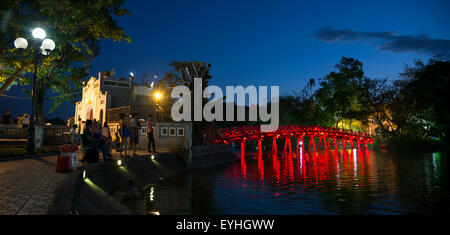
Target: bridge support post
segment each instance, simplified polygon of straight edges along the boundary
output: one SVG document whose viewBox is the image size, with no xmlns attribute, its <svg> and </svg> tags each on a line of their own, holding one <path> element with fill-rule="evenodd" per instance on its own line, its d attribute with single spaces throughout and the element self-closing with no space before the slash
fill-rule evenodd
<svg viewBox="0 0 450 235">
<path fill-rule="evenodd" d="M 285 138 L 284 152 L 288 151 L 287 150 L 288 141 L 288 137 Z"/>
<path fill-rule="evenodd" d="M 328 144 L 327 149 L 331 148 L 330 147 L 331 142 L 331 138 L 328 138 Z"/>
<path fill-rule="evenodd" d="M 333 138 L 334 140 L 334 145 L 336 152 L 339 148 L 339 139 L 336 139 L 335 135 Z"/>
<path fill-rule="evenodd" d="M 241 158 L 244 158 L 245 156 L 245 140 L 241 140 L 240 145 L 241 143 Z"/>
<path fill-rule="evenodd" d="M 312 144 L 313 148 L 313 152 L 317 151 L 316 150 L 314 136 L 311 136 L 310 138 L 312 142 L 313 146 Z"/>
<path fill-rule="evenodd" d="M 354 148 L 354 143 L 353 139 L 350 140 L 351 150 L 355 149 Z"/>
<path fill-rule="evenodd" d="M 345 151 L 346 149 L 346 144 L 347 140 L 346 139 L 342 139 L 343 150 Z"/>
<path fill-rule="evenodd" d="M 277 151 L 277 146 L 276 137 L 273 137 L 272 150 L 273 153 L 276 153 Z"/>
<path fill-rule="evenodd" d="M 258 138 L 258 154 L 261 154 L 262 152 L 262 139 L 260 138 Z"/>
<path fill-rule="evenodd" d="M 358 150 L 360 150 L 360 139 L 358 138 L 357 140 Z"/>
<path fill-rule="evenodd" d="M 292 151 L 291 144 L 291 139 L 290 137 L 286 137 L 285 139 L 285 143 L 284 152 L 287 152 L 287 148 L 289 148 L 289 153 L 293 152 Z"/>
<path fill-rule="evenodd" d="M 328 149 L 327 146 L 328 148 L 327 144 L 326 137 L 323 137 L 324 147 L 326 151 Z"/>
<path fill-rule="evenodd" d="M 288 143 L 289 153 L 293 152 L 292 151 L 291 142 L 291 137 L 288 138 Z"/>
</svg>

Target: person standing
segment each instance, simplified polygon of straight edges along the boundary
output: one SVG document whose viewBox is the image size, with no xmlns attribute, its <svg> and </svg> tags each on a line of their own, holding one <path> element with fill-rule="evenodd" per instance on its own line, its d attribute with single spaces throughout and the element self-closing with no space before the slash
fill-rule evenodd
<svg viewBox="0 0 450 235">
<path fill-rule="evenodd" d="M 151 145 L 153 148 L 153 152 L 156 152 L 154 136 L 153 127 L 151 120 L 151 116 L 149 114 L 147 122 L 147 128 L 148 146 L 148 152 L 151 153 Z"/>
<path fill-rule="evenodd" d="M 30 124 L 30 120 L 28 114 L 24 114 L 22 120 L 22 128 L 28 128 Z"/>
<path fill-rule="evenodd" d="M 17 118 L 17 123 L 16 123 L 18 128 L 22 128 L 22 118 L 19 113 L 18 115 L 17 113 L 17 117 L 16 120 Z"/>
<path fill-rule="evenodd" d="M 105 161 L 112 160 L 111 151 L 110 152 L 111 140 L 110 129 L 106 121 L 103 126 L 100 130 L 100 145 L 101 147 L 104 160 Z"/>
<path fill-rule="evenodd" d="M 14 121 L 12 119 L 10 110 L 6 110 L 5 112 L 6 113 L 2 115 L 2 123 L 5 125 L 13 125 L 14 123 Z"/>
<path fill-rule="evenodd" d="M 70 140 L 72 144 L 73 145 L 77 145 L 75 146 L 79 145 L 79 134 L 78 136 L 76 129 L 77 131 L 78 126 L 75 124 L 73 124 L 71 129 L 70 132 Z"/>
<path fill-rule="evenodd" d="M 139 143 L 139 133 L 141 126 L 136 114 L 133 114 L 131 121 L 131 143 L 133 146 L 133 156 L 138 156 L 136 153 L 136 149 Z"/>
<path fill-rule="evenodd" d="M 82 135 L 83 134 L 86 127 L 86 121 L 82 121 L 80 127 L 81 127 L 80 130 L 80 135 Z"/>
<path fill-rule="evenodd" d="M 128 145 L 129 147 L 130 131 L 129 126 L 125 121 L 124 119 L 125 115 L 123 114 L 120 115 L 119 128 L 119 134 L 121 141 L 121 147 L 123 148 L 124 152 L 124 157 L 130 157 L 127 155 Z M 122 157 L 122 152 L 120 152 L 120 157 Z"/>
<path fill-rule="evenodd" d="M 83 152 L 83 159 L 79 160 L 82 162 L 86 162 L 84 161 L 91 162 L 98 162 L 98 150 L 97 150 L 99 146 L 98 140 L 94 138 L 94 135 L 93 124 L 92 120 L 87 120 L 86 122 L 86 126 L 83 132 L 82 138 Z"/>
</svg>

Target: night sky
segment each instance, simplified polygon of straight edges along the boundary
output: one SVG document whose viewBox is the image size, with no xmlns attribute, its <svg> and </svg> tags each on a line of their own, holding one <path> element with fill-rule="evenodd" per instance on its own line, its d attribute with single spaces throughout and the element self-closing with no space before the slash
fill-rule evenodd
<svg viewBox="0 0 450 235">
<path fill-rule="evenodd" d="M 279 85 L 282 95 L 301 90 L 310 78 L 321 78 L 331 71 L 342 56 L 358 58 L 364 65 L 365 75 L 369 77 L 396 79 L 406 64 L 412 64 L 415 58 L 426 60 L 435 55 L 440 55 L 448 58 L 450 54 L 450 13 L 450 1 L 301 1 L 270 1 L 260 0 L 256 1 L 182 0 L 148 1 L 128 0 L 125 5 L 132 15 L 118 18 L 119 24 L 131 36 L 132 44 L 103 41 L 101 45 L 101 55 L 96 58 L 90 71 L 92 76 L 97 76 L 98 72 L 114 68 L 118 77 L 127 76 L 132 71 L 139 80 L 141 74 L 157 75 L 161 77 L 170 69 L 169 64 L 174 60 L 197 60 L 211 63 L 211 73 L 214 79 L 209 83 L 224 87 L 228 85 L 268 85 Z M 14 116 L 18 113 L 30 112 L 30 101 L 0 97 L 0 112 L 10 108 Z M 48 117 L 67 118 L 74 115 L 74 104 L 68 102 L 53 113 L 45 115 Z M 14 87 L 5 95 L 26 96 L 20 92 L 20 87 Z"/>
</svg>

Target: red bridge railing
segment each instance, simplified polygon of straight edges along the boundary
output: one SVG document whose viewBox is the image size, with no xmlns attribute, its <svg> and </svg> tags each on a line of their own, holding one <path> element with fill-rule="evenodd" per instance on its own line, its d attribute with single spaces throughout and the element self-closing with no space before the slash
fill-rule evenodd
<svg viewBox="0 0 450 235">
<path fill-rule="evenodd" d="M 310 126 L 283 125 L 273 132 L 260 132 L 260 126 L 253 126 L 235 127 L 218 129 L 217 134 L 216 143 L 223 143 L 227 144 L 231 142 L 237 142 L 244 143 L 248 140 L 258 140 L 259 147 L 261 143 L 260 141 L 265 138 L 272 138 L 275 144 L 277 138 L 283 138 L 286 140 L 285 149 L 290 145 L 291 138 L 297 138 L 297 145 L 302 142 L 304 137 L 309 137 L 310 144 L 315 150 L 315 138 L 319 138 L 319 146 L 323 141 L 325 148 L 329 148 L 332 138 L 336 149 L 339 144 L 339 141 L 342 141 L 343 148 L 346 149 L 346 143 L 350 142 L 352 150 L 354 146 L 354 142 L 358 144 L 358 150 L 362 145 L 367 148 L 367 144 L 373 144 L 375 138 L 365 133 L 342 129 L 324 127 Z"/>
</svg>

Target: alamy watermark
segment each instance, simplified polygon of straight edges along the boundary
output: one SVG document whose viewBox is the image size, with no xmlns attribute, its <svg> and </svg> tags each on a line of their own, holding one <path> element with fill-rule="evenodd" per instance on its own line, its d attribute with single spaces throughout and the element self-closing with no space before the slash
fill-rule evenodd
<svg viewBox="0 0 450 235">
<path fill-rule="evenodd" d="M 171 94 L 171 98 L 178 100 L 173 104 L 171 111 L 171 116 L 174 121 L 192 121 L 192 111 L 194 121 L 234 121 L 234 112 L 236 103 L 237 111 L 237 121 L 245 121 L 245 108 L 246 94 L 249 99 L 249 121 L 258 121 L 258 113 L 259 115 L 259 120 L 263 122 L 269 122 L 269 124 L 261 124 L 261 132 L 272 132 L 277 130 L 279 125 L 279 86 L 270 86 L 271 103 L 270 101 L 270 113 L 268 113 L 268 86 L 259 86 L 259 90 L 254 86 L 249 86 L 245 88 L 242 86 L 226 86 L 225 104 L 226 108 L 226 116 L 224 120 L 224 112 L 223 92 L 221 88 L 217 86 L 209 86 L 203 89 L 202 84 L 202 78 L 194 78 L 193 102 L 191 101 L 192 95 L 190 89 L 185 86 L 178 86 L 173 88 Z M 211 99 L 204 105 L 202 105 L 202 98 Z M 235 97 L 237 97 L 235 104 Z"/>
</svg>

